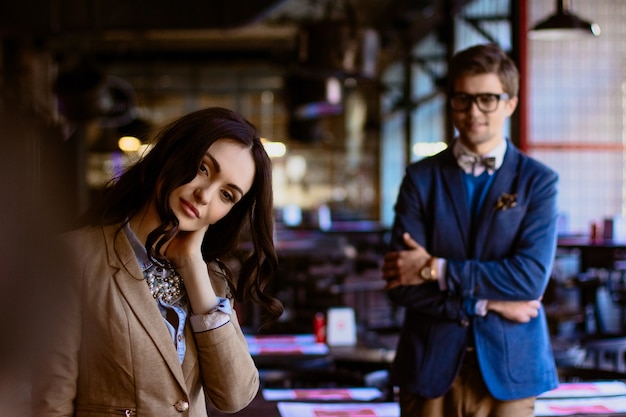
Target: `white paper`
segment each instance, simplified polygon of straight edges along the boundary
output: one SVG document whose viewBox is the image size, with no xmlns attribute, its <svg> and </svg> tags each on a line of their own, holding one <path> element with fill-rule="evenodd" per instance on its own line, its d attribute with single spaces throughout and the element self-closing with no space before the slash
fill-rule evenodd
<svg viewBox="0 0 626 417">
<path fill-rule="evenodd" d="M 398 403 L 312 403 L 289 402 L 280 402 L 276 404 L 282 417 L 399 417 L 400 412 Z"/>
<path fill-rule="evenodd" d="M 331 388 L 299 389 L 262 389 L 264 399 L 268 401 L 284 401 L 288 400 L 309 401 L 371 401 L 382 397 L 382 393 L 379 389 L 371 387 L 361 387 L 357 388 Z"/>
<path fill-rule="evenodd" d="M 327 314 L 326 337 L 326 341 L 329 346 L 351 346 L 355 345 L 357 340 L 354 308 L 346 307 L 329 308 Z"/>
</svg>

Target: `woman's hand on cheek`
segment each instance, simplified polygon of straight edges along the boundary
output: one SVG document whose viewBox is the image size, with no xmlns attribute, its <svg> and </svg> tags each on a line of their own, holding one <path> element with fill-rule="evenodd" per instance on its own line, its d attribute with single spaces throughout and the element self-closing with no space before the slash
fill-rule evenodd
<svg viewBox="0 0 626 417">
<path fill-rule="evenodd" d="M 184 281 L 193 314 L 206 314 L 218 304 L 218 300 L 209 278 L 207 265 L 202 257 L 201 247 L 204 236 L 208 228 L 208 226 L 196 231 L 182 231 L 177 233 L 170 243 L 166 251 L 166 256 L 175 263 L 177 270 Z"/>
<path fill-rule="evenodd" d="M 201 246 L 205 234 L 208 229 L 208 225 L 205 227 L 195 231 L 179 231 L 176 235 L 170 242 L 165 252 L 166 257 L 174 262 L 177 266 L 182 267 L 187 262 L 197 258 L 202 259 Z"/>
</svg>

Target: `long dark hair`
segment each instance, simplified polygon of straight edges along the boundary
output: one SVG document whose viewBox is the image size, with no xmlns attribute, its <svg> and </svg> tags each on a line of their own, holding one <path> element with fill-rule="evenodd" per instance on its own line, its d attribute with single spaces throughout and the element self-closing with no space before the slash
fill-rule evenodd
<svg viewBox="0 0 626 417">
<path fill-rule="evenodd" d="M 147 236 L 146 247 L 149 255 L 157 261 L 167 262 L 161 252 L 162 246 L 178 232 L 178 221 L 169 204 L 169 196 L 174 189 L 193 180 L 208 148 L 217 140 L 226 138 L 236 141 L 249 148 L 255 164 L 255 172 L 252 187 L 232 208 L 226 216 L 210 226 L 204 237 L 202 251 L 205 260 L 218 262 L 229 278 L 229 285 L 238 302 L 250 300 L 263 306 L 267 313 L 267 322 L 275 321 L 283 312 L 282 302 L 265 292 L 277 266 L 277 258 L 272 237 L 273 233 L 273 202 L 271 161 L 265 151 L 255 127 L 238 113 L 224 108 L 214 107 L 194 112 L 180 118 L 163 127 L 155 137 L 155 145 L 144 157 L 104 189 L 100 200 L 92 205 L 86 216 L 90 224 L 123 224 L 139 212 L 149 203 L 153 202 L 162 223 Z M 233 255 L 238 248 L 240 235 L 243 227 L 249 227 L 253 249 L 243 260 L 236 284 L 231 269 L 220 260 Z"/>
</svg>

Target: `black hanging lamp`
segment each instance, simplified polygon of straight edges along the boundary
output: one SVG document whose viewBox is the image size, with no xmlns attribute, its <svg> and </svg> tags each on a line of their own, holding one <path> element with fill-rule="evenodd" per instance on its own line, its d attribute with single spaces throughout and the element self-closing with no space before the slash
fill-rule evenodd
<svg viewBox="0 0 626 417">
<path fill-rule="evenodd" d="M 600 27 L 597 23 L 594 23 L 584 20 L 572 13 L 569 0 L 556 0 L 557 12 L 537 24 L 529 31 L 528 35 L 530 39 L 539 40 L 566 40 L 586 38 L 590 36 L 599 36 L 601 32 Z"/>
</svg>

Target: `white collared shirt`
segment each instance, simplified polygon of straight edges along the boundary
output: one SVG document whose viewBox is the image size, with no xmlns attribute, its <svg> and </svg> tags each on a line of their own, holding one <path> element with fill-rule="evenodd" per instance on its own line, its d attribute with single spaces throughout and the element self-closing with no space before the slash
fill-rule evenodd
<svg viewBox="0 0 626 417">
<path fill-rule="evenodd" d="M 501 143 L 485 155 L 479 155 L 471 151 L 457 138 L 453 146 L 453 153 L 457 161 L 461 155 L 467 155 L 474 156 L 479 158 L 490 157 L 495 157 L 495 171 L 501 167 L 508 144 L 508 141 L 506 140 L 501 141 Z M 484 171 L 484 167 L 483 170 L 477 170 L 473 175 L 480 175 Z"/>
</svg>

